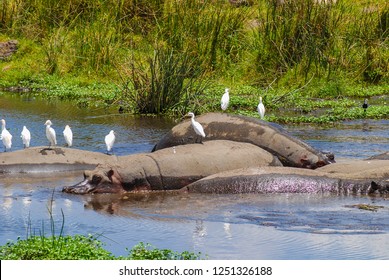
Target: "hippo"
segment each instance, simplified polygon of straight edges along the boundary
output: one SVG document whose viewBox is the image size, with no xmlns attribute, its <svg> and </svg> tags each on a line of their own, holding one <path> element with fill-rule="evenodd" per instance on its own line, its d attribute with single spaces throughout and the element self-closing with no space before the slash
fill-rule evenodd
<svg viewBox="0 0 389 280">
<path fill-rule="evenodd" d="M 374 155 L 364 160 L 372 160 L 376 159 L 385 160 L 389 160 L 389 152 L 384 152 L 386 153 L 377 154 L 379 155 Z"/>
<path fill-rule="evenodd" d="M 73 171 L 90 169 L 93 170 L 98 164 L 114 160 L 115 156 L 111 156 L 101 153 L 81 150 L 77 149 L 60 147 L 49 148 L 40 146 L 4 153 L 0 153 L 0 173 L 31 173 L 58 172 Z"/>
<path fill-rule="evenodd" d="M 234 193 L 317 193 L 352 194 L 371 194 L 375 193 L 384 194 L 389 193 L 389 161 L 373 163 L 376 166 L 381 165 L 381 169 L 369 168 L 368 163 L 360 161 L 357 165 L 360 167 L 365 166 L 364 172 L 352 172 L 348 173 L 334 172 L 333 173 L 318 169 L 314 170 L 285 167 L 253 167 L 227 171 L 211 175 L 188 185 L 182 188 L 181 191 L 192 193 L 215 193 L 219 194 Z M 337 167 L 344 171 L 349 167 L 352 171 L 352 166 L 346 165 L 339 163 Z"/>
<path fill-rule="evenodd" d="M 250 143 L 266 150 L 278 157 L 284 166 L 314 169 L 334 162 L 332 155 L 328 156 L 325 154 L 316 150 L 304 142 L 289 135 L 287 132 L 277 125 L 254 118 L 223 113 L 207 113 L 196 118 L 199 123 L 203 126 L 206 136 L 202 141 L 218 140 L 222 139 L 227 140 Z M 152 152 L 169 147 L 192 143 L 196 140 L 196 136 L 189 120 L 180 123 L 172 128 L 154 147 Z"/>
<path fill-rule="evenodd" d="M 202 144 L 191 144 L 163 149 L 150 153 L 135 154 L 131 155 L 118 157 L 115 161 L 98 165 L 93 171 L 88 170 L 84 172 L 84 180 L 73 186 L 63 187 L 62 191 L 68 193 L 80 194 L 95 193 L 116 193 L 136 191 L 157 190 L 172 190 L 179 189 L 189 184 L 207 176 L 223 171 L 252 166 L 283 166 L 276 156 L 252 144 L 223 140 L 207 141 Z"/>
<path fill-rule="evenodd" d="M 389 160 L 381 159 L 374 159 L 377 157 L 369 157 L 371 158 L 359 160 L 355 159 L 344 159 L 336 163 L 330 164 L 332 165 L 327 165 L 317 169 L 317 170 L 328 174 L 333 177 L 338 177 L 354 179 L 379 178 L 389 178 Z"/>
</svg>

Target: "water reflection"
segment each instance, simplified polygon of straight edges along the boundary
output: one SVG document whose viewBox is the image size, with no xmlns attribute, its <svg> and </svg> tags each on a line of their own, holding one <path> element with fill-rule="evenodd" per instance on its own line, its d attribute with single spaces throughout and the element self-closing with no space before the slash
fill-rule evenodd
<svg viewBox="0 0 389 280">
<path fill-rule="evenodd" d="M 260 195 L 216 195 L 188 194 L 177 192 L 156 192 L 126 195 L 105 194 L 79 196 L 60 192 L 61 186 L 72 185 L 82 180 L 82 172 L 52 174 L 23 176 L 19 175 L 0 175 L 0 245 L 33 232 L 38 233 L 44 231 L 50 235 L 50 218 L 47 207 L 51 207 L 57 231 L 62 227 L 62 212 L 65 218 L 65 234 L 95 234 L 106 243 L 105 247 L 116 255 L 127 254 L 126 248 L 130 248 L 142 241 L 161 248 L 167 248 L 177 251 L 189 251 L 200 252 L 212 259 L 389 259 L 389 223 L 387 218 L 389 211 L 389 199 L 384 197 L 294 194 Z M 0 118 L 5 118 L 14 137 L 14 150 L 23 148 L 19 133 L 26 124 L 32 133 L 32 146 L 46 145 L 44 121 L 51 118 L 60 138 L 65 124 L 71 124 L 76 148 L 105 152 L 103 137 L 111 129 L 117 130 L 117 143 L 115 151 L 119 155 L 150 151 L 155 143 L 174 125 L 173 121 L 161 118 L 132 117 L 108 110 L 77 108 L 71 103 L 42 100 L 29 95 L 0 95 Z M 332 127 L 296 126 L 285 127 L 290 133 L 306 141 L 318 149 L 334 152 L 336 157 L 363 158 L 389 150 L 389 120 L 375 121 L 366 120 L 347 122 Z M 362 210 L 348 206 L 362 203 L 383 206 L 375 212 Z M 59 145 L 65 144 L 61 137 Z"/>
<path fill-rule="evenodd" d="M 388 133 L 389 129 L 389 120 L 358 120 L 354 121 L 348 121 L 332 126 L 317 127 L 309 125 L 299 126 L 287 126 L 286 128 L 290 133 L 299 138 L 304 140 L 308 143 L 322 151 L 330 151 L 334 153 L 336 158 L 365 158 L 389 151 L 389 137 Z"/>
</svg>

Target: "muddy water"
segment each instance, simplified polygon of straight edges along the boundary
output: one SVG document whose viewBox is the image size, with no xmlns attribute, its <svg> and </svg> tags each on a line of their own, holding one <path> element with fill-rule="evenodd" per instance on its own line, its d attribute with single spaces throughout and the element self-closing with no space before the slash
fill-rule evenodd
<svg viewBox="0 0 389 280">
<path fill-rule="evenodd" d="M 0 244 L 26 236 L 28 232 L 38 234 L 44 233 L 51 234 L 48 209 L 52 207 L 56 233 L 60 232 L 64 212 L 64 234 L 94 234 L 105 243 L 105 247 L 116 255 L 126 255 L 126 248 L 131 248 L 140 241 L 151 244 L 159 248 L 167 248 L 177 251 L 187 251 L 199 252 L 211 259 L 389 259 L 389 199 L 384 197 L 294 194 L 260 195 L 215 195 L 164 193 L 120 196 L 114 195 L 94 195 L 80 196 L 60 193 L 61 186 L 73 184 L 83 179 L 80 172 L 69 174 L 47 174 L 43 176 L 0 176 Z M 45 145 L 44 123 L 46 119 L 51 119 L 57 132 L 59 145 L 63 145 L 62 131 L 65 124 L 71 124 L 75 136 L 74 143 L 77 148 L 104 152 L 104 136 L 111 129 L 117 130 L 117 142 L 114 152 L 120 155 L 149 151 L 159 138 L 175 124 L 171 120 L 156 118 L 143 118 L 120 115 L 113 111 L 81 109 L 65 102 L 44 101 L 28 96 L 0 95 L 0 117 L 7 119 L 7 127 L 14 136 L 14 150 L 23 148 L 19 136 L 23 125 L 28 126 L 33 136 L 32 145 Z M 318 149 L 332 151 L 337 157 L 362 158 L 388 151 L 388 137 L 389 121 L 358 121 L 344 123 L 336 127 L 322 128 L 306 126 L 287 127 L 291 134 L 303 139 Z M 353 205 L 368 204 L 381 207 L 374 211 L 360 210 Z"/>
</svg>

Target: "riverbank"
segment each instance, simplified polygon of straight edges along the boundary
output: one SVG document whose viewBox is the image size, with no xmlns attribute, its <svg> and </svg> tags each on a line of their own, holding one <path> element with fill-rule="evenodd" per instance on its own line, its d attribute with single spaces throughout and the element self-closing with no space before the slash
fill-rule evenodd
<svg viewBox="0 0 389 280">
<path fill-rule="evenodd" d="M 311 87 L 304 89 L 276 89 L 265 95 L 257 88 L 245 85 L 236 85 L 230 91 L 230 104 L 226 112 L 255 117 L 259 117 L 256 108 L 258 104 L 259 96 L 263 96 L 263 102 L 266 108 L 265 120 L 282 124 L 298 124 L 302 123 L 323 124 L 335 123 L 347 120 L 370 119 L 389 119 L 389 85 L 375 85 L 366 87 L 361 85 L 348 86 L 344 85 L 339 90 L 336 85 L 331 83 L 319 83 L 317 87 Z M 5 92 L 13 92 L 13 94 L 38 96 L 48 99 L 71 100 L 75 106 L 82 108 L 108 107 L 122 113 L 125 106 L 124 114 L 138 114 L 130 109 L 127 103 L 122 102 L 120 98 L 121 94 L 119 87 L 112 83 L 101 83 L 97 80 L 94 84 L 78 85 L 71 81 L 64 81 L 53 77 L 49 83 L 44 81 L 34 84 L 26 84 L 1 88 Z M 201 103 L 195 111 L 190 105 L 186 111 L 194 111 L 198 114 L 221 111 L 220 106 L 220 99 L 224 89 L 223 85 L 216 85 L 206 90 L 201 100 L 195 102 Z M 163 114 L 175 118 L 184 115 L 172 110 Z M 369 106 L 367 110 L 363 109 L 364 98 L 368 100 Z M 329 96 L 324 96 L 327 91 Z"/>
<path fill-rule="evenodd" d="M 388 119 L 389 67 L 388 29 L 389 9 L 385 0 L 369 1 L 290 1 L 244 1 L 247 5 L 233 5 L 228 1 L 206 2 L 193 0 L 187 1 L 150 1 L 143 3 L 109 1 L 84 5 L 82 1 L 64 1 L 62 6 L 44 1 L 22 1 L 23 5 L 13 5 L 11 0 L 0 16 L 0 43 L 16 39 L 18 43 L 16 51 L 0 60 L 0 89 L 25 91 L 45 97 L 72 100 L 81 107 L 109 106 L 130 114 L 151 114 L 181 116 L 190 111 L 200 114 L 211 111 L 220 111 L 220 100 L 225 88 L 230 88 L 230 103 L 228 111 L 257 117 L 256 107 L 262 95 L 266 108 L 266 120 L 282 123 L 330 123 L 350 119 Z M 361 106 L 366 97 L 370 105 L 366 112 Z"/>
</svg>

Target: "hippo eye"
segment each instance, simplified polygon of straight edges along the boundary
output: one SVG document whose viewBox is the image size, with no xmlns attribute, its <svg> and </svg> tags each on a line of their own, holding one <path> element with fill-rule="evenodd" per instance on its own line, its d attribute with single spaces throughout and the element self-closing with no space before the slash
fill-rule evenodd
<svg viewBox="0 0 389 280">
<path fill-rule="evenodd" d="M 97 175 L 93 175 L 92 179 L 92 183 L 94 184 L 98 184 L 101 180 L 102 179 L 101 176 Z"/>
</svg>

